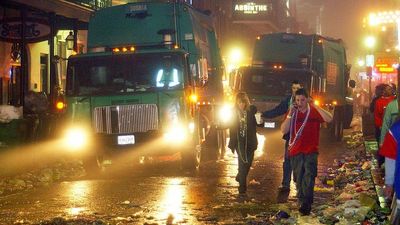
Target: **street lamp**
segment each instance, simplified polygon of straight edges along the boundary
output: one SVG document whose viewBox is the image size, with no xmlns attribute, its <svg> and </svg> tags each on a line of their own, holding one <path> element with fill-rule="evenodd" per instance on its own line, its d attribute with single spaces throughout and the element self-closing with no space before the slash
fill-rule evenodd
<svg viewBox="0 0 400 225">
<path fill-rule="evenodd" d="M 68 36 L 67 36 L 65 40 L 67 45 L 67 49 L 70 50 L 74 50 L 74 36 L 72 31 L 70 31 Z"/>
<path fill-rule="evenodd" d="M 374 47 L 376 43 L 376 38 L 372 36 L 367 36 L 364 43 L 365 43 L 366 47 L 370 49 L 374 48 Z"/>
</svg>

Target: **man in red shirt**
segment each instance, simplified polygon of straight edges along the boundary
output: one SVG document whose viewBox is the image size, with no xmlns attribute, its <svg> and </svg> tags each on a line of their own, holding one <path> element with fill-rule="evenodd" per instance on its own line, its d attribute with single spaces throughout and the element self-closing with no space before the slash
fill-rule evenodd
<svg viewBox="0 0 400 225">
<path fill-rule="evenodd" d="M 320 125 L 324 122 L 332 122 L 332 115 L 323 109 L 315 105 L 309 103 L 309 96 L 305 89 L 299 89 L 295 94 L 295 103 L 290 108 L 288 114 L 281 127 L 282 132 L 285 133 L 290 132 L 289 151 L 290 162 L 293 169 L 294 180 L 296 181 L 297 197 L 300 205 L 299 212 L 304 215 L 309 215 L 311 211 L 311 206 L 313 202 L 313 197 L 315 181 L 317 174 L 319 135 Z"/>
</svg>

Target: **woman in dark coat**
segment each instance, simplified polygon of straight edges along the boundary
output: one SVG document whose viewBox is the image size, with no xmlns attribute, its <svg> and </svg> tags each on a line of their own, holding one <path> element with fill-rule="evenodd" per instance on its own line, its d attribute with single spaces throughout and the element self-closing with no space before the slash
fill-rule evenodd
<svg viewBox="0 0 400 225">
<path fill-rule="evenodd" d="M 257 111 L 256 107 L 254 105 L 250 105 L 249 99 L 246 93 L 242 92 L 236 95 L 233 125 L 229 128 L 230 134 L 230 139 L 228 147 L 232 150 L 233 154 L 236 151 L 238 155 L 238 173 L 235 180 L 239 182 L 239 193 L 244 194 L 247 189 L 247 176 L 253 161 L 254 156 L 254 152 L 257 148 L 258 143 L 256 133 L 256 120 L 255 115 Z"/>
</svg>

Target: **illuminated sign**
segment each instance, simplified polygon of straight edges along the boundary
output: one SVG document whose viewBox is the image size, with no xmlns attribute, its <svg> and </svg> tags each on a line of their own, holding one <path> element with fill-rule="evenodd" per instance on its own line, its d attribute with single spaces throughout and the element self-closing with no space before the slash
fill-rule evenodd
<svg viewBox="0 0 400 225">
<path fill-rule="evenodd" d="M 50 27 L 47 21 L 39 19 L 33 18 L 27 18 L 25 23 L 24 30 L 24 35 L 25 41 L 30 42 L 37 42 L 42 41 L 48 39 L 50 32 Z M 23 29 L 22 26 L 21 18 L 8 18 L 0 21 L 0 40 L 11 42 L 15 42 L 21 40 L 22 32 Z"/>
<path fill-rule="evenodd" d="M 377 55 L 377 56 L 375 64 L 376 69 L 378 73 L 395 73 L 396 71 L 394 65 L 397 65 L 398 63 L 397 57 L 392 55 L 378 54 Z"/>
<path fill-rule="evenodd" d="M 234 11 L 239 11 L 244 13 L 245 14 L 257 14 L 261 12 L 267 12 L 268 10 L 268 5 L 264 4 L 257 4 L 253 2 L 247 2 L 249 3 L 241 4 L 235 4 L 234 9 Z"/>
<path fill-rule="evenodd" d="M 244 22 L 242 21 L 250 22 L 254 21 L 255 22 L 260 22 L 264 23 L 271 22 L 272 19 L 273 21 L 272 12 L 272 5 L 271 1 L 261 0 L 235 0 L 233 1 L 232 2 L 232 13 L 233 21 L 238 22 Z"/>
</svg>

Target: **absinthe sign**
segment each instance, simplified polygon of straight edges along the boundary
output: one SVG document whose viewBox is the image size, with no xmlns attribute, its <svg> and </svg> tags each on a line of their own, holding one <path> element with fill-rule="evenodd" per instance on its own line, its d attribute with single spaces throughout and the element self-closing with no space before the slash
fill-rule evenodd
<svg viewBox="0 0 400 225">
<path fill-rule="evenodd" d="M 237 12 L 243 12 L 243 14 L 257 14 L 268 11 L 268 5 L 266 4 L 259 4 L 252 2 L 248 2 L 244 4 L 235 4 L 234 7 L 234 11 Z"/>
<path fill-rule="evenodd" d="M 233 9 L 232 7 L 234 20 L 238 21 L 243 20 L 266 20 L 271 13 L 272 8 L 271 3 L 270 1 L 252 0 L 254 1 L 246 0 L 236 0 L 238 1 L 233 1 Z"/>
</svg>

